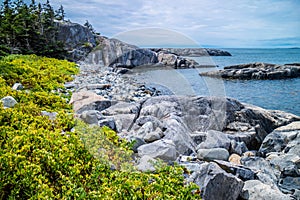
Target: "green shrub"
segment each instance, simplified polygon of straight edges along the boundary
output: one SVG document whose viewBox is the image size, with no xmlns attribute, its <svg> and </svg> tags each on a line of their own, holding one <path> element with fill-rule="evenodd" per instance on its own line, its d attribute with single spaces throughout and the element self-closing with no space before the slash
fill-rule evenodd
<svg viewBox="0 0 300 200">
<path fill-rule="evenodd" d="M 14 97 L 19 103 L 14 107 L 5 109 L 0 104 L 0 199 L 195 199 L 200 197 L 191 193 L 198 188 L 193 184 L 185 185 L 183 179 L 183 169 L 178 166 L 170 166 L 164 165 L 158 166 L 156 173 L 142 173 L 135 170 L 132 164 L 130 146 L 127 142 L 119 138 L 116 133 L 106 127 L 102 128 L 87 125 L 79 121 L 74 120 L 71 108 L 61 94 L 51 92 L 55 89 L 62 89 L 64 81 L 71 81 L 71 75 L 79 72 L 74 63 L 35 56 L 19 56 L 4 57 L 0 62 L 0 98 L 9 95 Z M 24 83 L 25 89 L 20 91 L 11 91 L 11 85 L 16 82 Z M 58 112 L 57 117 L 53 120 L 41 115 L 41 111 Z M 75 131 L 70 130 L 75 127 Z"/>
</svg>

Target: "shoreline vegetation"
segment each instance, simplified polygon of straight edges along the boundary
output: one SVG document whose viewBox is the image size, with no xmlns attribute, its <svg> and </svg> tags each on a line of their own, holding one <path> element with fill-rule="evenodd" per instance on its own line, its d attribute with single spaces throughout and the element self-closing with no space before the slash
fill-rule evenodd
<svg viewBox="0 0 300 200">
<path fill-rule="evenodd" d="M 102 36 L 94 30 L 88 21 L 84 26 L 64 20 L 65 12 L 62 6 L 55 12 L 48 0 L 43 4 L 36 4 L 34 0 L 29 5 L 21 1 L 5 0 L 1 6 L 0 19 L 0 113 L 0 199 L 194 199 L 231 199 L 252 200 L 261 198 L 280 199 L 296 199 L 300 197 L 299 172 L 300 117 L 283 111 L 267 110 L 229 98 L 164 95 L 157 88 L 147 86 L 126 75 L 134 67 L 152 65 L 156 67 L 191 68 L 199 66 L 197 62 L 183 56 L 190 55 L 213 55 L 230 54 L 229 52 L 213 49 L 145 49 Z M 12 54 L 31 54 L 29 55 L 10 55 Z"/>
<path fill-rule="evenodd" d="M 70 95 L 63 86 L 64 82 L 72 80 L 71 75 L 78 73 L 78 69 L 74 63 L 30 55 L 26 56 L 12 55 L 0 59 L 0 94 L 2 103 L 0 107 L 1 117 L 0 124 L 1 128 L 0 141 L 0 167 L 1 171 L 0 180 L 0 199 L 7 199 L 13 198 L 22 199 L 65 199 L 69 198 L 84 199 L 116 199 L 139 198 L 144 199 L 179 198 L 198 199 L 198 195 L 191 193 L 198 190 L 194 184 L 183 184 L 183 168 L 178 166 L 169 166 L 162 164 L 158 166 L 156 173 L 143 173 L 136 171 L 131 163 L 131 152 L 129 143 L 119 138 L 115 132 L 105 127 L 101 128 L 91 127 L 73 118 L 72 106 L 68 103 Z M 16 83 L 20 84 L 16 91 L 12 86 Z M 98 148 L 103 148 L 105 152 L 98 152 Z M 118 166 L 118 162 L 124 166 Z"/>
</svg>

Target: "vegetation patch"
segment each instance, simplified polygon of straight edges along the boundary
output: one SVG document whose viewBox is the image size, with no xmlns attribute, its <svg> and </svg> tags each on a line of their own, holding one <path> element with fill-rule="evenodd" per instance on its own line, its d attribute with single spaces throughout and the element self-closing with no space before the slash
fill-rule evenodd
<svg viewBox="0 0 300 200">
<path fill-rule="evenodd" d="M 198 189 L 194 184 L 184 185 L 183 170 L 180 166 L 169 166 L 161 164 L 157 167 L 156 173 L 142 173 L 134 169 L 131 158 L 130 144 L 118 137 L 115 132 L 107 128 L 92 127 L 74 119 L 71 106 L 67 103 L 69 96 L 63 87 L 63 83 L 71 80 L 71 76 L 78 73 L 78 69 L 74 63 L 31 55 L 24 56 L 18 55 L 3 57 L 0 61 L 0 99 L 6 96 L 12 96 L 19 103 L 12 108 L 5 108 L 0 104 L 0 199 L 198 199 L 198 195 L 191 192 Z M 41 111 L 54 112 L 58 113 L 53 119 L 43 115 Z M 24 86 L 24 90 L 12 90 L 11 86 L 17 82 Z"/>
</svg>

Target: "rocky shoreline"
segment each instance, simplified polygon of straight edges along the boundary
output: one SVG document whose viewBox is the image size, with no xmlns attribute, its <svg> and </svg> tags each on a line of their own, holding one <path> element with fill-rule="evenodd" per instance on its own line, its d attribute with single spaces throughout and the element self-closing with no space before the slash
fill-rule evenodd
<svg viewBox="0 0 300 200">
<path fill-rule="evenodd" d="M 203 199 L 257 199 L 261 198 L 284 199 L 299 199 L 299 183 L 300 175 L 299 171 L 300 117 L 280 111 L 267 110 L 254 106 L 241 103 L 233 99 L 212 97 L 166 96 L 161 94 L 154 88 L 150 88 L 114 70 L 102 69 L 86 65 L 81 67 L 81 73 L 75 77 L 74 81 L 65 85 L 68 89 L 74 92 L 71 100 L 78 117 L 87 123 L 102 126 L 108 126 L 117 131 L 118 135 L 130 141 L 135 141 L 134 149 L 137 168 L 142 171 L 154 170 L 152 162 L 160 159 L 171 164 L 175 162 L 185 167 L 190 172 L 185 175 L 187 182 L 194 182 L 200 186 Z"/>
<path fill-rule="evenodd" d="M 75 38 L 75 42 L 69 41 L 73 53 L 74 59 L 78 61 L 81 71 L 79 75 L 75 76 L 73 81 L 65 84 L 66 88 L 73 93 L 71 100 L 76 116 L 88 124 L 100 126 L 107 126 L 116 131 L 120 137 L 134 142 L 133 148 L 136 168 L 141 171 L 154 171 L 153 162 L 160 160 L 170 164 L 178 163 L 186 168 L 185 181 L 196 183 L 201 189 L 201 195 L 204 200 L 212 199 L 216 200 L 227 199 L 253 200 L 260 199 L 300 199 L 300 151 L 300 117 L 295 115 L 280 111 L 266 110 L 255 106 L 242 103 L 230 98 L 164 95 L 154 87 L 150 87 L 136 81 L 131 77 L 124 75 L 130 68 L 141 65 L 156 65 L 177 67 L 195 67 L 197 63 L 182 57 L 183 53 L 144 49 L 102 36 L 97 36 L 95 41 L 91 40 L 90 35 L 81 30 L 76 28 L 74 24 L 69 24 L 69 27 L 80 31 L 69 31 L 71 35 L 62 33 L 70 38 Z M 86 45 L 77 45 L 84 42 Z M 240 70 L 247 69 L 242 66 Z"/>
<path fill-rule="evenodd" d="M 197 62 L 183 56 L 232 56 L 229 52 L 217 49 L 201 48 L 151 48 L 147 49 L 128 44 L 119 40 L 98 35 L 94 35 L 90 30 L 76 23 L 66 22 L 57 22 L 58 29 L 58 40 L 63 41 L 66 45 L 66 49 L 69 53 L 68 59 L 77 62 L 81 61 L 86 64 L 95 65 L 107 66 L 115 68 L 132 68 L 143 65 L 149 66 L 153 65 L 166 66 L 176 68 L 190 68 L 201 67 Z"/>
<path fill-rule="evenodd" d="M 290 64 L 280 65 L 264 63 L 250 63 L 248 64 L 244 64 L 224 67 L 224 69 L 222 70 L 206 72 L 200 73 L 200 75 L 218 78 L 231 79 L 276 79 L 293 78 L 300 77 L 300 68 L 299 63 L 294 63 Z"/>
</svg>

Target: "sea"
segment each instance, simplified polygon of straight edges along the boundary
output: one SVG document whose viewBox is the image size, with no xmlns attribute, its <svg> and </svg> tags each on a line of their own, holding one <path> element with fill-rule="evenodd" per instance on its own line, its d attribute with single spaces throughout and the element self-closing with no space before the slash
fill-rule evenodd
<svg viewBox="0 0 300 200">
<path fill-rule="evenodd" d="M 217 67 L 207 67 L 192 69 L 176 69 L 161 67 L 134 69 L 138 81 L 157 88 L 166 94 L 187 95 L 214 96 L 221 96 L 233 98 L 245 103 L 252 104 L 266 109 L 281 110 L 300 116 L 300 78 L 273 80 L 225 80 L 200 76 L 200 72 L 216 70 L 222 69 L 225 66 L 257 62 L 261 62 L 277 64 L 300 63 L 300 48 L 280 48 L 272 49 L 236 48 L 224 48 L 223 50 L 230 52 L 232 56 L 197 57 L 190 57 L 202 65 L 213 65 Z"/>
</svg>

